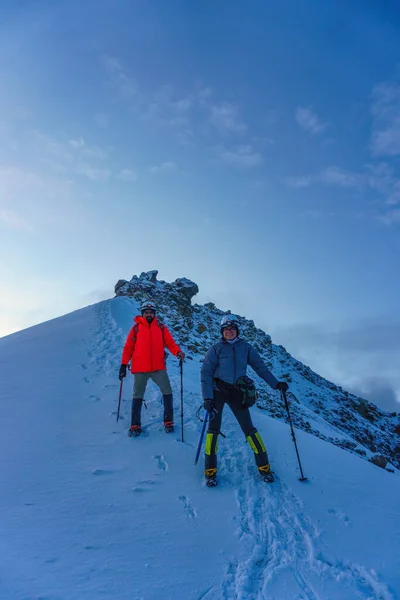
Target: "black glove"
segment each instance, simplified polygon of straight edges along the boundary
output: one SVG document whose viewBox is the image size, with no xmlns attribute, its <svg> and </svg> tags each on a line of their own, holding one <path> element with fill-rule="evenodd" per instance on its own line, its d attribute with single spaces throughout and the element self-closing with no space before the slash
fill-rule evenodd
<svg viewBox="0 0 400 600">
<path fill-rule="evenodd" d="M 119 372 L 119 380 L 122 381 L 122 379 L 126 377 L 127 371 L 127 365 L 121 364 Z"/>
<path fill-rule="evenodd" d="M 276 389 L 283 392 L 286 392 L 289 388 L 288 384 L 284 381 L 278 382 Z"/>
<path fill-rule="evenodd" d="M 205 399 L 203 405 L 204 409 L 210 413 L 212 414 L 215 410 L 215 403 L 213 399 Z"/>
</svg>

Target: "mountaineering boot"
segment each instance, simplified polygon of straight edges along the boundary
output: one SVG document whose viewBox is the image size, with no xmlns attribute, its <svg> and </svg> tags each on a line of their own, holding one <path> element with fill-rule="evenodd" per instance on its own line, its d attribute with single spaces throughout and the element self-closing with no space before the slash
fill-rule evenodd
<svg viewBox="0 0 400 600">
<path fill-rule="evenodd" d="M 173 424 L 174 417 L 173 412 L 173 395 L 171 394 L 164 394 L 163 397 L 164 410 L 163 417 L 164 425 L 166 425 L 166 423 L 171 423 Z"/>
<path fill-rule="evenodd" d="M 133 398 L 132 402 L 131 419 L 131 428 L 133 427 L 137 427 L 141 430 L 141 411 L 143 400 L 142 398 Z"/>
<path fill-rule="evenodd" d="M 172 433 L 174 430 L 174 423 L 171 421 L 164 421 L 164 428 L 166 433 Z"/>
<path fill-rule="evenodd" d="M 258 470 L 264 482 L 269 483 L 275 482 L 274 481 L 274 476 L 269 464 L 266 465 L 260 466 L 259 465 Z"/>
<path fill-rule="evenodd" d="M 209 469 L 205 469 L 205 471 L 206 485 L 209 487 L 213 487 L 217 486 L 218 483 L 216 477 L 217 469 L 215 468 L 211 468 Z"/>
<path fill-rule="evenodd" d="M 142 431 L 141 427 L 136 425 L 132 425 L 129 430 L 128 433 L 129 437 L 136 437 L 140 435 Z"/>
</svg>

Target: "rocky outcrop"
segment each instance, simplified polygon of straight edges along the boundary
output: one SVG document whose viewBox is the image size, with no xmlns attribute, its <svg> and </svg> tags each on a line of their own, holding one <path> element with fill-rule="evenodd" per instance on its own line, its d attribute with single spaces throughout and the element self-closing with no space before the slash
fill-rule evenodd
<svg viewBox="0 0 400 600">
<path fill-rule="evenodd" d="M 139 300 L 150 299 L 155 302 L 165 303 L 165 296 L 168 295 L 168 301 L 172 300 L 179 312 L 188 316 L 190 315 L 191 300 L 199 291 L 197 284 L 186 278 L 179 278 L 171 283 L 167 283 L 161 280 L 157 280 L 158 270 L 153 270 L 148 272 L 142 272 L 139 277 L 134 275 L 130 281 L 124 280 L 119 280 L 115 287 L 115 295 L 134 297 Z"/>
</svg>

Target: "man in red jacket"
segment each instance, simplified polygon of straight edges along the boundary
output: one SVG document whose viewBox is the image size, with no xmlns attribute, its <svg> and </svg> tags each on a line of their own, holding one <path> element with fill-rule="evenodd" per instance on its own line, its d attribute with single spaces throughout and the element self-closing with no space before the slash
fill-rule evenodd
<svg viewBox="0 0 400 600">
<path fill-rule="evenodd" d="M 150 378 L 156 383 L 163 395 L 164 405 L 164 426 L 167 433 L 172 432 L 174 428 L 173 417 L 173 399 L 170 381 L 166 371 L 165 352 L 165 347 L 182 361 L 186 356 L 175 342 L 166 326 L 158 322 L 156 315 L 156 307 L 151 301 L 145 301 L 141 307 L 141 316 L 134 317 L 135 324 L 129 332 L 122 354 L 122 362 L 119 373 L 120 380 L 126 377 L 127 365 L 131 360 L 131 371 L 134 376 L 134 390 L 133 395 L 131 424 L 129 435 L 138 436 L 141 432 L 141 408 L 147 383 Z"/>
</svg>

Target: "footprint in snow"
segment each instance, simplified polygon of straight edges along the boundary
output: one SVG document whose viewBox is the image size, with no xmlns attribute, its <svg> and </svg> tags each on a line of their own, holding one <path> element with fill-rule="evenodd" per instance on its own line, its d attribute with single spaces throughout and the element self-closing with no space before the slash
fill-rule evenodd
<svg viewBox="0 0 400 600">
<path fill-rule="evenodd" d="M 335 517 L 339 520 L 345 523 L 346 526 L 348 526 L 350 522 L 348 516 L 344 513 L 335 509 L 328 509 L 327 513 Z"/>
<path fill-rule="evenodd" d="M 110 470 L 100 469 L 96 469 L 91 472 L 92 475 L 101 476 L 111 474 L 114 472 Z"/>
<path fill-rule="evenodd" d="M 91 395 L 87 398 L 91 401 L 94 402 L 101 402 L 101 398 L 99 396 L 95 395 Z"/>
<path fill-rule="evenodd" d="M 149 486 L 156 485 L 158 482 L 154 480 L 148 479 L 144 479 L 137 482 L 137 486 L 136 484 L 132 489 L 133 492 L 146 492 L 150 491 L 150 489 L 140 486 Z"/>
<path fill-rule="evenodd" d="M 179 500 L 183 503 L 184 507 L 184 510 L 188 518 L 193 518 L 193 519 L 197 517 L 197 512 L 196 510 L 191 503 L 187 496 L 183 495 L 179 495 Z"/>
<path fill-rule="evenodd" d="M 158 482 L 154 480 L 150 479 L 139 480 L 138 483 L 140 485 L 154 485 L 158 484 Z"/>
<path fill-rule="evenodd" d="M 156 462 L 158 468 L 161 472 L 165 472 L 168 471 L 168 464 L 163 455 L 154 455 L 153 457 Z"/>
</svg>

